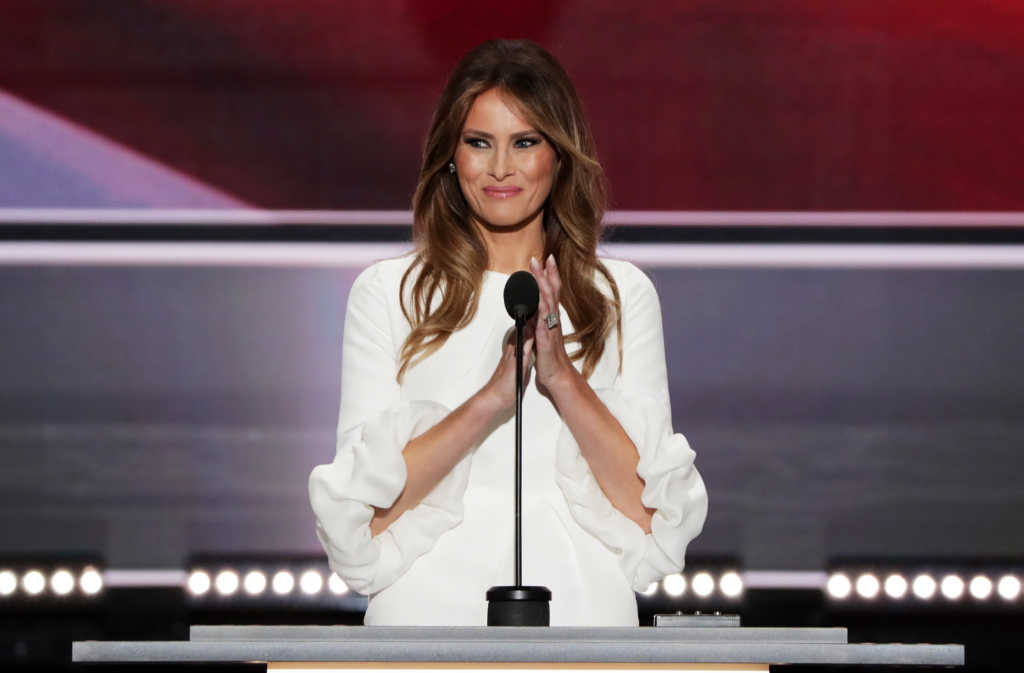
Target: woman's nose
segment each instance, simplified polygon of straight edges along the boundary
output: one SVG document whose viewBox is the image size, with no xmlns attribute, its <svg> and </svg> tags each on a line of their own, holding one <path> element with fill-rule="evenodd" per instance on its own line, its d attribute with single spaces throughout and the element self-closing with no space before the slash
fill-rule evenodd
<svg viewBox="0 0 1024 673">
<path fill-rule="evenodd" d="M 502 179 L 511 173 L 513 169 L 511 162 L 512 161 L 507 150 L 499 147 L 492 155 L 491 162 L 491 173 L 497 179 Z"/>
</svg>

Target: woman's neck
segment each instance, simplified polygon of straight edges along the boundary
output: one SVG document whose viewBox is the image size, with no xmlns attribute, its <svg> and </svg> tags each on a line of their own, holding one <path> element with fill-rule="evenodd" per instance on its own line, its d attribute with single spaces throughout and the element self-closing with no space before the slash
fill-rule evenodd
<svg viewBox="0 0 1024 673">
<path fill-rule="evenodd" d="M 507 274 L 520 270 L 529 270 L 529 261 L 531 256 L 542 262 L 545 241 L 543 225 L 543 211 L 534 220 L 524 226 L 512 229 L 481 225 L 476 226 L 487 249 L 489 261 L 489 270 Z"/>
</svg>

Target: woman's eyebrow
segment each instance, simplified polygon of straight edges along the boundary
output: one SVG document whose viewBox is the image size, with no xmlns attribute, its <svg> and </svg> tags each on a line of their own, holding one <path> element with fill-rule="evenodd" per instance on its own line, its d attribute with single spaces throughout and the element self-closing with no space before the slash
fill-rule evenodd
<svg viewBox="0 0 1024 673">
<path fill-rule="evenodd" d="M 493 135 L 482 131 L 466 128 L 463 133 L 470 133 L 482 136 L 483 138 L 494 139 Z M 522 131 L 510 135 L 515 138 L 536 133 L 538 132 L 532 129 L 524 131 Z"/>
</svg>

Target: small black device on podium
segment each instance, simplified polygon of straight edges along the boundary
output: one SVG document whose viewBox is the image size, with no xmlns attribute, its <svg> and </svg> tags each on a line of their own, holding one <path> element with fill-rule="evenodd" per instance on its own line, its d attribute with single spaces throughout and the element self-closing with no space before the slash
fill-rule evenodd
<svg viewBox="0 0 1024 673">
<path fill-rule="evenodd" d="M 533 275 L 527 271 L 517 271 L 510 276 L 504 288 L 504 302 L 509 315 L 515 320 L 516 334 L 515 478 L 515 584 L 511 586 L 494 586 L 487 591 L 488 609 L 488 626 L 549 626 L 551 591 L 544 586 L 522 586 L 522 537 L 521 518 L 522 480 L 522 411 L 523 347 L 525 323 L 537 312 L 539 301 L 539 288 Z"/>
</svg>

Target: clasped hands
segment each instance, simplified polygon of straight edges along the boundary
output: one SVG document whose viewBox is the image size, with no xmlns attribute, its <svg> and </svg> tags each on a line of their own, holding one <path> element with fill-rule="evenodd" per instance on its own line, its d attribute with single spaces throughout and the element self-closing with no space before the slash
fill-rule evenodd
<svg viewBox="0 0 1024 673">
<path fill-rule="evenodd" d="M 579 375 L 566 352 L 563 339 L 561 320 L 552 328 L 547 327 L 546 316 L 553 311 L 558 316 L 560 292 L 562 285 L 553 255 L 549 255 L 543 266 L 531 257 L 530 270 L 538 284 L 539 300 L 537 313 L 526 322 L 524 329 L 524 386 L 529 382 L 530 367 L 535 367 L 538 389 L 550 397 L 556 388 L 571 382 L 572 378 Z M 495 392 L 503 407 L 515 405 L 515 345 L 514 338 L 506 344 L 502 357 L 487 386 Z"/>
</svg>

